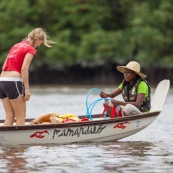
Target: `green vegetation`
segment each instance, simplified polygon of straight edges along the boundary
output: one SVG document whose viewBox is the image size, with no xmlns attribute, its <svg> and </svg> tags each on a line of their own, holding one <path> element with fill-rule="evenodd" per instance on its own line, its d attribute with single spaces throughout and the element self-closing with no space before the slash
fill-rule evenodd
<svg viewBox="0 0 173 173">
<path fill-rule="evenodd" d="M 27 36 L 28 32 L 36 27 L 43 27 L 48 33 L 50 39 L 58 43 L 51 48 L 40 47 L 35 60 L 32 66 L 33 68 L 46 64 L 52 67 L 60 68 L 64 68 L 65 65 L 70 65 L 81 64 L 85 66 L 102 64 L 106 62 L 113 62 L 123 64 L 130 60 L 136 60 L 141 62 L 143 66 L 149 66 L 162 67 L 166 66 L 173 67 L 173 29 L 173 17 L 172 13 L 173 9 L 173 0 L 159 0 L 155 1 L 151 0 L 7 0 L 0 0 L 0 63 L 2 64 L 11 46 L 15 43 L 20 41 Z"/>
</svg>

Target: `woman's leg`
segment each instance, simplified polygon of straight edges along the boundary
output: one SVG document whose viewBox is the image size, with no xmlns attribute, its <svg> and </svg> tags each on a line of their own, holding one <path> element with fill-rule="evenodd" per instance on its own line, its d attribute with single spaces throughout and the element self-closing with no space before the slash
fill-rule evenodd
<svg viewBox="0 0 173 173">
<path fill-rule="evenodd" d="M 16 125 L 20 126 L 21 125 L 25 125 L 26 111 L 26 101 L 24 100 L 24 96 L 21 96 L 16 99 L 12 100 L 10 100 L 10 101 L 14 110 L 14 112 L 16 119 Z"/>
<path fill-rule="evenodd" d="M 127 116 L 134 115 L 141 114 L 141 113 L 138 108 L 131 104 L 126 104 L 128 105 L 124 106 L 123 110 L 124 112 Z"/>
<path fill-rule="evenodd" d="M 14 115 L 14 111 L 10 101 L 8 98 L 3 99 L 1 100 L 5 111 L 6 117 L 4 124 L 4 126 L 14 125 L 13 124 L 15 116 Z"/>
</svg>

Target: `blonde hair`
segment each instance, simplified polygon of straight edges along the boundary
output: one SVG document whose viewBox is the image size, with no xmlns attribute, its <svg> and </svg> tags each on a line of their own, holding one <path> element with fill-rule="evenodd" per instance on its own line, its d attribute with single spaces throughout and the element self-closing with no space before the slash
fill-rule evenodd
<svg viewBox="0 0 173 173">
<path fill-rule="evenodd" d="M 52 44 L 54 44 L 56 43 L 50 40 L 48 40 L 48 37 L 44 29 L 40 28 L 36 28 L 34 29 L 28 34 L 28 38 L 32 39 L 34 42 L 36 39 L 40 39 L 43 40 L 43 44 L 48 47 L 52 47 L 51 43 Z"/>
</svg>

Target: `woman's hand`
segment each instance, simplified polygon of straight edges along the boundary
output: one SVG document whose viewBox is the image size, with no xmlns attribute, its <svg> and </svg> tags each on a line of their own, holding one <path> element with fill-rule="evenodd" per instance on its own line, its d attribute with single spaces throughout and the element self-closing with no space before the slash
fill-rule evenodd
<svg viewBox="0 0 173 173">
<path fill-rule="evenodd" d="M 101 98 L 106 98 L 107 96 L 108 95 L 104 92 L 101 92 L 100 95 Z"/>
<path fill-rule="evenodd" d="M 25 89 L 25 93 L 24 100 L 27 101 L 30 99 L 31 93 L 30 95 L 30 90 L 29 89 Z"/>
</svg>

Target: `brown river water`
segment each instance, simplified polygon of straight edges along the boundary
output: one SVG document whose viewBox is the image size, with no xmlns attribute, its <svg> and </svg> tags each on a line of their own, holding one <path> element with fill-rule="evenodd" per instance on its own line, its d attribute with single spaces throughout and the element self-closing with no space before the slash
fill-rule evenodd
<svg viewBox="0 0 173 173">
<path fill-rule="evenodd" d="M 173 89 L 170 89 L 167 96 L 162 112 L 155 121 L 142 131 L 134 135 L 115 142 L 89 143 L 61 145 L 34 145 L 18 146 L 0 146 L 0 173 L 80 173 L 132 173 L 136 172 L 141 173 L 173 173 Z M 86 111 L 86 104 L 85 104 L 87 93 L 92 87 L 86 87 L 80 86 L 76 87 L 66 86 L 49 86 L 45 87 L 32 87 L 31 90 L 32 95 L 30 100 L 27 104 L 27 118 L 34 118 L 41 114 L 49 112 L 55 112 L 59 114 L 72 113 L 78 115 L 85 115 Z M 100 113 L 103 111 L 102 102 L 100 102 L 93 108 L 93 113 Z M 98 92 L 93 92 L 89 97 L 89 101 L 91 102 L 99 98 Z M 0 119 L 4 119 L 4 113 L 1 102 L 0 105 Z M 113 88 L 103 87 L 103 85 L 100 89 L 108 92 L 113 90 Z M 122 99 L 120 95 L 117 99 Z M 155 91 L 153 87 L 152 92 Z"/>
</svg>

